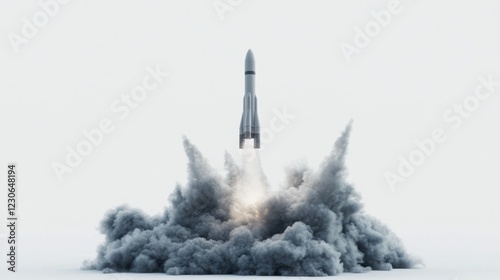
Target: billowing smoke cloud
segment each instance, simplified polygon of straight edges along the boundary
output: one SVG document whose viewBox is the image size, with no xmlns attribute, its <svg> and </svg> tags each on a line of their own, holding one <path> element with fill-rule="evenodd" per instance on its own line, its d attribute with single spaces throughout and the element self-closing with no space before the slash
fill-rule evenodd
<svg viewBox="0 0 500 280">
<path fill-rule="evenodd" d="M 123 206 L 108 212 L 101 224 L 101 231 L 106 237 L 105 243 L 99 247 L 97 258 L 85 264 L 83 268 L 101 270 L 105 272 L 164 272 L 168 274 L 231 274 L 254 275 L 299 275 L 314 276 L 333 275 L 343 272 L 362 272 L 372 270 L 389 270 L 393 268 L 411 268 L 418 262 L 408 255 L 397 237 L 385 225 L 363 213 L 360 197 L 351 184 L 346 181 L 345 158 L 351 126 L 350 124 L 336 142 L 333 151 L 325 159 L 319 170 L 315 172 L 305 167 L 290 168 L 287 173 L 288 185 L 277 192 L 269 192 L 267 182 L 260 167 L 257 152 L 252 149 L 246 150 L 242 167 L 238 166 L 228 153 L 225 158 L 226 178 L 222 177 L 209 166 L 205 158 L 188 140 L 184 138 L 184 147 L 189 160 L 188 167 L 189 178 L 186 187 L 177 186 L 170 198 L 170 205 L 160 217 L 149 217 L 141 211 Z M 259 191 L 248 203 L 252 189 Z"/>
</svg>

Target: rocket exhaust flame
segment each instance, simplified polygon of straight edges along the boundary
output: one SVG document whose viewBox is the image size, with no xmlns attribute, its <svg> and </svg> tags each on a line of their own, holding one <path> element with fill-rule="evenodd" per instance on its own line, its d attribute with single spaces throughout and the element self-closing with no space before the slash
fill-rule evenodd
<svg viewBox="0 0 500 280">
<path fill-rule="evenodd" d="M 342 272 L 362 272 L 372 270 L 389 270 L 393 268 L 410 268 L 418 264 L 417 260 L 408 255 L 398 238 L 383 224 L 363 212 L 360 197 L 345 179 L 346 170 L 344 162 L 351 126 L 349 125 L 335 144 L 333 151 L 327 156 L 319 170 L 313 171 L 306 168 L 295 168 L 288 171 L 288 185 L 276 192 L 267 195 L 267 183 L 254 150 L 250 146 L 251 153 L 244 153 L 244 162 L 241 168 L 226 152 L 225 163 L 227 174 L 224 179 L 212 169 L 196 147 L 184 138 L 185 151 L 188 158 L 188 184 L 183 187 L 178 186 L 170 197 L 170 205 L 161 216 L 149 217 L 139 210 L 123 206 L 109 211 L 101 223 L 101 231 L 106 237 L 105 243 L 99 247 L 97 258 L 84 264 L 84 268 L 100 270 L 104 272 L 164 272 L 168 274 L 217 274 L 318 276 L 338 274 Z M 261 187 L 264 195 L 258 198 L 250 208 L 241 205 L 240 192 L 249 183 Z"/>
<path fill-rule="evenodd" d="M 260 159 L 258 151 L 254 149 L 254 145 L 251 140 L 246 140 L 244 146 L 242 168 L 240 174 L 239 181 L 236 185 L 236 194 L 239 202 L 247 206 L 251 206 L 262 200 L 268 196 L 268 189 L 269 187 L 267 181 L 261 168 Z"/>
</svg>

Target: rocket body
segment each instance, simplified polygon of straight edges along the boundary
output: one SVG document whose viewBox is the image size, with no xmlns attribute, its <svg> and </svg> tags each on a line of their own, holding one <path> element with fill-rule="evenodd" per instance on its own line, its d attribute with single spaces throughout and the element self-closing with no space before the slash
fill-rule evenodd
<svg viewBox="0 0 500 280">
<path fill-rule="evenodd" d="M 250 49 L 247 53 L 245 60 L 245 91 L 243 101 L 243 112 L 240 124 L 239 141 L 239 148 L 242 149 L 245 141 L 245 139 L 254 139 L 254 148 L 260 148 L 260 128 L 257 110 L 257 99 L 255 93 L 255 62 L 254 55 Z"/>
</svg>

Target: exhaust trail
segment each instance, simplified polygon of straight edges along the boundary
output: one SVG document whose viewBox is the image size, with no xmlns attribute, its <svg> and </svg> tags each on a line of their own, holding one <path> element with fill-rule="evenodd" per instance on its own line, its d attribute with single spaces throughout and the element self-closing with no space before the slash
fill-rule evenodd
<svg viewBox="0 0 500 280">
<path fill-rule="evenodd" d="M 254 205 L 267 197 L 269 185 L 262 169 L 258 150 L 254 149 L 252 141 L 245 140 L 242 156 L 242 166 L 238 184 L 236 186 L 238 196 L 240 196 L 240 201 L 245 204 L 250 205 Z"/>
<path fill-rule="evenodd" d="M 184 186 L 177 186 L 169 199 L 169 205 L 163 214 L 153 217 L 146 216 L 141 210 L 123 206 L 108 211 L 101 223 L 101 231 L 107 238 L 98 249 L 96 259 L 84 263 L 84 269 L 100 270 L 105 273 L 120 272 L 164 272 L 168 274 L 219 274 L 317 276 L 335 275 L 344 272 L 365 272 L 371 270 L 390 270 L 394 268 L 410 268 L 420 264 L 419 260 L 409 255 L 399 239 L 384 225 L 364 212 L 360 196 L 346 179 L 345 159 L 351 127 L 350 123 L 336 142 L 331 153 L 326 156 L 319 170 L 314 171 L 304 166 L 289 169 L 286 174 L 288 184 L 278 191 L 270 192 L 267 180 L 261 168 L 258 152 L 249 141 L 245 141 L 243 159 L 240 167 L 226 151 L 225 158 L 226 176 L 222 176 L 213 169 L 195 146 L 185 138 L 184 146 L 188 161 L 188 183 Z"/>
</svg>

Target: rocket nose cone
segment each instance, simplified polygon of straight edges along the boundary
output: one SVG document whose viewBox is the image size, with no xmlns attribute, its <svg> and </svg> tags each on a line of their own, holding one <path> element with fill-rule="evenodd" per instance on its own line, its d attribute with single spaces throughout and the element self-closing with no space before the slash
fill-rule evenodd
<svg viewBox="0 0 500 280">
<path fill-rule="evenodd" d="M 255 61 L 253 53 L 251 49 L 249 49 L 246 55 L 245 62 L 245 71 L 255 71 Z"/>
</svg>

